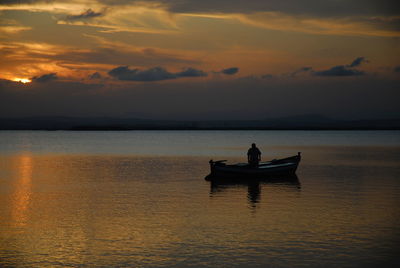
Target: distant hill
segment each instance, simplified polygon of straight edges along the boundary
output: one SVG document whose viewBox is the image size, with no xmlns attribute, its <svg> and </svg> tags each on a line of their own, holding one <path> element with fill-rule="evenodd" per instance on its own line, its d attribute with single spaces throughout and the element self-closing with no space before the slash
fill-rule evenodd
<svg viewBox="0 0 400 268">
<path fill-rule="evenodd" d="M 269 118 L 261 120 L 196 120 L 192 121 L 188 120 L 183 121 L 173 120 L 152 120 L 133 118 L 93 117 L 35 117 L 13 118 L 0 118 L 0 130 L 277 130 L 281 129 L 306 130 L 382 130 L 386 129 L 391 130 L 400 130 L 400 119 L 354 120 L 339 120 L 333 119 L 319 115 L 301 115 L 297 116 L 276 118 Z"/>
</svg>

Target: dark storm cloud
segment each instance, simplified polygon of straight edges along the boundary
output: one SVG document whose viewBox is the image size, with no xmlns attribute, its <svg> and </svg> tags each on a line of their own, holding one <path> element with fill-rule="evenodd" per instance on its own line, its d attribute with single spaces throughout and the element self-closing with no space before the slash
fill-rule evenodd
<svg viewBox="0 0 400 268">
<path fill-rule="evenodd" d="M 142 81 L 146 82 L 166 80 L 170 79 L 174 79 L 182 77 L 198 77 L 207 76 L 207 73 L 203 72 L 203 71 L 192 68 L 188 68 L 182 71 L 183 72 L 172 73 L 161 67 L 155 67 L 144 70 L 135 69 L 131 69 L 127 66 L 122 66 L 115 68 L 108 72 L 109 75 L 119 80 L 132 81 Z"/>
<path fill-rule="evenodd" d="M 45 74 L 41 76 L 36 76 L 31 78 L 32 81 L 34 81 L 38 82 L 43 83 L 55 80 L 59 79 L 58 78 L 56 73 L 48 73 L 50 74 Z"/>
<path fill-rule="evenodd" d="M 228 75 L 232 75 L 236 74 L 239 70 L 239 68 L 237 67 L 233 67 L 229 68 L 221 70 L 221 73 Z"/>
<path fill-rule="evenodd" d="M 88 19 L 98 17 L 104 15 L 104 12 L 95 12 L 91 9 L 87 9 L 86 11 L 80 14 L 76 15 L 69 15 L 65 18 L 68 20 L 77 20 Z"/>
<path fill-rule="evenodd" d="M 242 0 L 204 0 L 200 1 L 196 0 L 149 0 L 146 2 L 155 3 L 160 3 L 167 7 L 170 11 L 180 13 L 201 13 L 205 12 L 218 13 L 248 13 L 268 11 L 273 11 L 297 15 L 326 16 L 336 17 L 351 16 L 391 15 L 395 15 L 399 13 L 397 8 L 397 0 L 373 0 L 369 1 L 361 0 L 354 0 L 350 1 L 346 0 L 305 0 L 301 1 L 295 0 L 250 0 L 245 2 Z M 126 5 L 144 1 L 141 0 L 99 0 L 109 5 Z"/>
<path fill-rule="evenodd" d="M 347 66 L 350 67 L 356 67 L 360 65 L 361 65 L 362 62 L 366 62 L 368 61 L 364 58 L 366 57 L 359 57 L 355 59 L 352 63 Z"/>
</svg>

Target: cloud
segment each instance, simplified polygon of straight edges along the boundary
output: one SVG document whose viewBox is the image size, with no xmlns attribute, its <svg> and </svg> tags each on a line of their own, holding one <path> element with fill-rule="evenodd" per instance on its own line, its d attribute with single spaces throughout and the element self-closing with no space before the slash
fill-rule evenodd
<svg viewBox="0 0 400 268">
<path fill-rule="evenodd" d="M 239 68 L 237 67 L 233 67 L 225 69 L 224 69 L 220 71 L 222 73 L 228 75 L 232 75 L 236 74 L 239 70 Z"/>
<path fill-rule="evenodd" d="M 100 40 L 96 40 L 97 46 L 88 47 L 82 46 L 54 45 L 54 44 L 34 42 L 3 42 L 0 46 L 0 78 L 12 79 L 16 77 L 22 77 L 26 78 L 48 73 L 52 72 L 61 74 L 65 77 L 74 77 L 77 79 L 87 78 L 95 72 L 106 72 L 117 66 L 122 66 L 129 62 L 134 62 L 137 68 L 147 69 L 154 66 L 168 66 L 175 69 L 185 66 L 192 66 L 201 64 L 201 62 L 195 59 L 191 52 L 165 49 L 142 47 L 137 47 L 115 41 L 108 43 L 104 43 Z M 81 43 L 88 40 L 80 40 Z"/>
<path fill-rule="evenodd" d="M 64 0 L 2 0 L 0 3 L 0 10 L 20 10 L 32 12 L 36 12 L 40 11 L 47 12 L 51 12 L 55 14 L 64 14 L 67 12 L 76 12 L 76 10 L 84 10 L 88 8 L 88 3 L 84 3 L 84 1 L 76 0 L 68 0 L 70 1 Z M 94 5 L 94 1 L 89 4 Z"/>
<path fill-rule="evenodd" d="M 0 33 L 9 34 L 15 34 L 20 32 L 23 31 L 31 30 L 33 28 L 29 27 L 22 26 L 10 25 L 1 25 L 0 28 Z"/>
<path fill-rule="evenodd" d="M 162 80 L 173 79 L 177 76 L 173 74 L 161 67 L 156 67 L 145 70 L 131 69 L 127 66 L 121 66 L 116 68 L 115 68 L 108 72 L 108 74 L 120 80 L 131 81 L 158 81 Z"/>
<path fill-rule="evenodd" d="M 38 82 L 43 83 L 55 80 L 59 79 L 58 78 L 56 73 L 48 73 L 50 74 L 45 74 L 41 76 L 37 77 L 37 76 L 31 78 L 32 81 L 34 81 Z"/>
<path fill-rule="evenodd" d="M 312 67 L 303 67 L 289 74 L 290 76 L 295 77 L 297 74 L 305 72 L 312 71 Z"/>
<path fill-rule="evenodd" d="M 327 0 L 323 1 L 317 0 L 305 0 L 301 1 L 295 0 L 267 0 L 256 0 L 248 1 L 244 5 L 242 0 L 201 0 L 203 1 L 194 0 L 98 0 L 96 4 L 105 6 L 116 7 L 128 7 L 133 5 L 144 4 L 149 7 L 158 8 L 163 8 L 175 13 L 252 13 L 260 11 L 271 11 L 282 12 L 288 14 L 303 15 L 339 17 L 356 16 L 375 16 L 379 14 L 384 15 L 397 15 L 397 10 L 393 7 L 397 6 L 397 0 L 374 0 L 370 1 L 360 0 Z M 80 1 L 76 1 L 32 0 L 2 0 L 0 5 L 17 5 L 30 4 L 34 5 L 50 3 L 57 3 L 61 5 L 72 1 L 74 5 Z M 89 3 L 94 3 L 90 0 Z"/>
<path fill-rule="evenodd" d="M 394 66 L 394 70 L 393 68 L 394 72 L 400 72 L 400 65 L 395 67 Z"/>
<path fill-rule="evenodd" d="M 357 70 L 353 69 L 350 69 L 345 66 L 341 65 L 337 66 L 335 66 L 327 70 L 319 71 L 314 72 L 314 75 L 319 76 L 352 76 L 362 75 L 366 74 L 362 71 Z"/>
<path fill-rule="evenodd" d="M 312 70 L 312 67 L 304 67 L 299 70 L 299 71 L 304 72 Z"/>
<path fill-rule="evenodd" d="M 45 2 L 45 0 L 41 1 L 29 0 L 2 0 L 1 3 L 3 5 L 11 5 L 24 4 L 28 4 L 38 2 Z M 47 2 L 51 2 L 48 0 L 47 0 Z"/>
<path fill-rule="evenodd" d="M 188 68 L 183 71 L 175 74 L 179 77 L 199 77 L 205 76 L 209 75 L 205 72 L 204 71 L 192 68 Z"/>
<path fill-rule="evenodd" d="M 196 0 L 147 0 L 148 5 L 160 5 L 173 12 L 180 13 L 251 13 L 261 11 L 273 11 L 282 12 L 290 14 L 302 15 L 325 16 L 342 16 L 357 15 L 396 14 L 396 11 L 391 8 L 396 6 L 397 0 L 377 0 L 373 1 L 357 0 L 347 1 L 349 0 L 327 0 L 323 1 L 317 0 L 306 0 L 302 1 L 294 0 L 267 0 L 257 0 L 247 1 L 244 5 L 243 0 L 204 0 L 200 1 Z M 100 2 L 110 5 L 124 5 L 142 2 L 144 0 L 100 0 Z"/>
<path fill-rule="evenodd" d="M 355 67 L 359 66 L 362 62 L 369 62 L 364 58 L 366 57 L 360 57 L 356 58 L 350 65 L 347 66 L 350 67 Z"/>
<path fill-rule="evenodd" d="M 355 69 L 353 68 L 359 66 L 363 62 L 368 62 L 366 58 L 364 57 L 359 57 L 354 60 L 353 60 L 351 64 L 345 65 L 340 65 L 332 67 L 331 68 L 326 70 L 318 71 L 313 72 L 314 75 L 319 76 L 354 76 L 365 75 L 365 72 Z M 311 71 L 311 67 L 309 67 L 310 69 Z"/>
<path fill-rule="evenodd" d="M 98 72 L 96 72 L 92 74 L 89 76 L 89 79 L 101 79 L 102 77 L 102 75 Z"/>
<path fill-rule="evenodd" d="M 138 66 L 158 66 L 175 64 L 186 65 L 198 64 L 201 62 L 192 58 L 192 54 L 179 50 L 148 47 L 141 47 L 132 45 L 114 40 L 110 40 L 102 37 L 91 35 L 84 35 L 97 43 L 97 46 L 90 49 L 76 49 L 67 51 L 61 55 L 57 55 L 57 59 L 62 59 L 66 61 L 74 61 L 118 65 L 122 65 L 127 62 L 134 62 Z"/>
<path fill-rule="evenodd" d="M 255 0 L 249 1 L 244 4 L 242 0 L 220 0 L 216 1 L 206 0 L 201 1 L 192 0 L 102 0 L 84 1 L 80 0 L 70 1 L 64 0 L 56 1 L 44 0 L 40 1 L 26 0 L 19 1 L 15 0 L 5 0 L 0 3 L 0 10 L 18 10 L 50 12 L 54 14 L 60 14 L 58 24 L 83 25 L 97 28 L 103 32 L 138 32 L 164 34 L 178 33 L 180 29 L 179 24 L 179 18 L 190 16 L 236 20 L 251 26 L 282 31 L 294 31 L 315 34 L 340 35 L 357 35 L 399 37 L 399 15 L 396 9 L 397 4 L 396 0 L 374 0 L 370 1 L 360 0 L 347 1 L 343 0 L 306 0 L 302 1 L 294 0 L 283 1 L 279 0 Z M 62 16 L 76 12 L 76 10 L 86 10 L 85 12 L 75 15 L 67 15 L 67 19 L 61 20 Z M 95 11 L 90 8 L 109 10 L 107 14 Z M 89 20 L 87 19 L 102 16 L 100 20 Z"/>
<path fill-rule="evenodd" d="M 150 6 L 144 2 L 133 2 L 128 5 L 113 5 L 112 3 L 108 5 L 95 4 L 94 9 L 89 8 L 86 6 L 82 6 L 80 10 L 87 10 L 79 15 L 75 13 L 77 8 L 68 12 L 69 16 L 54 16 L 58 19 L 57 24 L 64 24 L 91 27 L 95 27 L 98 31 L 110 33 L 115 32 L 137 32 L 153 34 L 170 34 L 179 32 L 176 24 L 176 20 L 172 13 L 158 6 Z M 54 13 L 58 11 L 51 11 Z"/>
<path fill-rule="evenodd" d="M 381 13 L 376 15 L 379 19 L 379 20 L 365 16 L 366 17 L 352 16 L 342 17 L 338 16 L 296 15 L 283 12 L 271 11 L 257 11 L 257 12 L 245 14 L 241 13 L 231 15 L 232 17 L 237 19 L 244 24 L 250 25 L 256 27 L 272 30 L 297 32 L 322 35 L 367 36 L 396 37 L 400 36 L 398 28 L 399 23 L 395 16 L 391 17 L 382 17 Z"/>
<path fill-rule="evenodd" d="M 17 21 L 15 19 L 11 19 L 3 18 L 0 17 L 0 33 L 5 34 L 16 34 L 22 31 L 32 30 L 32 27 L 28 27 L 21 24 Z"/>
<path fill-rule="evenodd" d="M 208 76 L 206 72 L 192 68 L 188 68 L 180 72 L 172 73 L 161 67 L 155 67 L 147 69 L 148 70 L 131 69 L 127 66 L 119 66 L 109 71 L 108 74 L 113 77 L 119 80 L 128 81 L 140 81 L 147 82 L 174 79 L 185 77 L 201 77 Z"/>
<path fill-rule="evenodd" d="M 87 9 L 86 11 L 80 14 L 76 15 L 68 15 L 66 19 L 69 20 L 77 20 L 88 19 L 97 17 L 105 15 L 104 14 L 104 12 L 95 12 L 91 9 Z"/>
</svg>

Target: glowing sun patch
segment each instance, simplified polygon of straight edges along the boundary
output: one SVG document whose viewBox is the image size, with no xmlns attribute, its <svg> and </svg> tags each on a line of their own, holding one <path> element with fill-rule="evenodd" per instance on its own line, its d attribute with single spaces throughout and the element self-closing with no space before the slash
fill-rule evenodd
<svg viewBox="0 0 400 268">
<path fill-rule="evenodd" d="M 24 83 L 28 83 L 32 81 L 31 80 L 27 78 L 14 78 L 13 81 Z"/>
</svg>

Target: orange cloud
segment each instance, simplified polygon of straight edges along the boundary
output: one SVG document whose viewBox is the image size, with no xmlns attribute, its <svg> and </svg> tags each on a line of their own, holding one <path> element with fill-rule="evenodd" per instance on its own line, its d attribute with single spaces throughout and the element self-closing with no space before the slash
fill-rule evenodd
<svg viewBox="0 0 400 268">
<path fill-rule="evenodd" d="M 348 18 L 321 18 L 289 15 L 276 12 L 258 12 L 260 13 L 246 14 L 234 14 L 233 16 L 243 23 L 258 27 L 275 30 L 299 32 L 311 34 L 338 35 L 367 36 L 396 37 L 400 37 L 400 32 L 386 27 L 377 27 L 377 25 L 369 22 L 377 18 L 362 17 Z M 400 17 L 385 18 L 387 22 L 399 20 Z"/>
<path fill-rule="evenodd" d="M 18 32 L 29 30 L 31 29 L 31 27 L 17 26 L 0 26 L 0 33 L 11 34 L 20 33 Z"/>
</svg>

